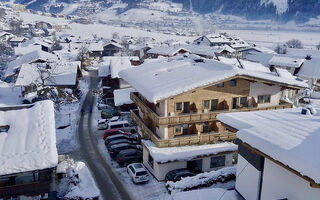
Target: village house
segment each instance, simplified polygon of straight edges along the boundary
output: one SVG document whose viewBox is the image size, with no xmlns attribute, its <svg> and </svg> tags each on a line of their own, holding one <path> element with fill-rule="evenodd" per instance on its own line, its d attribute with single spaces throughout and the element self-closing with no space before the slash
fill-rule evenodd
<svg viewBox="0 0 320 200">
<path fill-rule="evenodd" d="M 175 45 L 171 46 L 162 46 L 151 48 L 151 49 L 147 51 L 147 57 L 150 58 L 158 58 L 159 56 L 166 57 L 172 57 L 178 55 L 178 54 L 191 53 L 190 51 L 179 45 Z"/>
<path fill-rule="evenodd" d="M 267 72 L 265 68 L 245 68 L 236 66 L 213 60 L 201 59 L 191 59 L 184 56 L 178 56 L 170 60 L 160 60 L 156 62 L 147 63 L 135 68 L 124 70 L 120 72 L 120 77 L 129 83 L 137 92 L 131 94 L 131 98 L 139 109 L 131 112 L 132 117 L 136 122 L 139 128 L 139 133 L 142 138 L 149 139 L 159 148 L 167 147 L 202 144 L 207 143 L 217 143 L 220 141 L 233 141 L 237 136 L 228 130 L 215 118 L 218 113 L 289 108 L 293 105 L 282 101 L 284 91 L 290 90 L 293 95 L 302 88 L 308 85 L 292 76 L 281 76 L 275 73 Z M 171 169 L 170 164 L 167 164 L 160 177 Z M 150 148 L 144 144 L 144 154 L 150 153 Z M 144 160 L 144 165 L 149 166 L 148 160 Z M 150 156 L 144 155 L 145 159 Z M 188 162 L 184 160 L 184 165 Z"/>
<path fill-rule="evenodd" d="M 253 46 L 240 50 L 241 54 L 242 54 L 242 58 L 246 58 L 249 55 L 257 53 L 263 53 L 274 54 L 276 53 L 272 50 L 268 48 L 262 46 L 258 46 L 254 45 Z"/>
<path fill-rule="evenodd" d="M 121 56 L 104 56 L 106 57 L 102 57 L 102 61 L 99 65 L 99 72 L 98 70 L 99 77 L 102 81 L 103 94 L 107 97 L 113 97 L 113 91 L 116 89 L 120 89 L 132 87 L 118 75 L 121 70 L 127 69 L 133 67 L 130 60 L 135 57 Z"/>
<path fill-rule="evenodd" d="M 16 87 L 21 87 L 22 96 L 32 92 L 36 92 L 36 85 L 51 86 L 56 87 L 60 89 L 65 89 L 67 88 L 72 90 L 75 95 L 79 90 L 78 86 L 79 80 L 82 76 L 80 67 L 81 63 L 80 61 L 71 61 L 69 62 L 47 63 L 42 63 L 24 64 L 21 68 L 15 84 Z M 42 75 L 41 68 L 49 69 L 44 72 L 48 72 L 51 74 Z"/>
<path fill-rule="evenodd" d="M 15 54 L 18 55 L 22 55 L 38 50 L 38 51 L 51 52 L 53 42 L 47 39 L 46 39 L 34 37 L 30 40 L 25 41 L 22 43 L 18 45 L 20 46 L 15 47 Z"/>
<path fill-rule="evenodd" d="M 320 74 L 320 68 L 319 66 L 320 62 L 320 58 L 318 57 L 307 60 L 305 60 L 303 65 L 299 71 L 297 75 L 296 73 L 297 76 L 302 78 L 306 80 L 308 80 L 309 88 L 313 89 L 318 88 L 320 88 L 320 82 L 319 84 Z"/>
<path fill-rule="evenodd" d="M 113 56 L 118 53 L 124 50 L 124 47 L 119 43 L 113 41 L 110 41 L 106 42 L 103 46 L 103 51 L 102 56 Z"/>
<path fill-rule="evenodd" d="M 18 47 L 19 45 L 20 44 L 28 40 L 24 37 L 14 37 L 16 38 L 12 38 L 8 40 L 8 43 L 13 47 Z"/>
<path fill-rule="evenodd" d="M 55 62 L 59 60 L 59 59 L 60 58 L 55 55 L 54 54 L 36 50 L 21 56 L 14 60 L 9 63 L 8 62 L 7 69 L 5 75 L 5 79 L 7 82 L 11 82 L 14 81 L 20 70 L 23 64 L 42 63 L 48 63 Z"/>
<path fill-rule="evenodd" d="M 319 108 L 310 108 L 304 115 L 301 108 L 296 108 L 292 109 L 235 113 L 219 114 L 217 118 L 227 127 L 235 131 L 239 140 L 237 173 L 235 190 L 246 200 L 257 199 L 266 200 L 275 199 L 300 199 L 317 200 L 320 196 L 320 158 L 314 154 L 320 150 L 318 143 L 320 139 L 320 123 Z"/>
<path fill-rule="evenodd" d="M 101 60 L 102 54 L 104 50 L 102 42 L 98 42 L 96 43 L 90 43 L 88 47 L 88 54 L 89 58 L 93 60 L 98 60 L 99 62 L 100 58 Z"/>
<path fill-rule="evenodd" d="M 55 184 L 54 174 L 58 163 L 58 155 L 56 145 L 54 107 L 53 102 L 46 100 L 30 105 L 25 105 L 13 107 L 4 107 L 0 108 L 0 142 L 2 146 L 0 150 L 0 158 L 1 162 L 0 169 L 0 199 L 23 199 L 33 197 L 37 197 L 43 199 L 47 199 L 53 192 Z"/>
<path fill-rule="evenodd" d="M 301 67 L 304 63 L 305 59 L 298 59 L 291 57 L 273 56 L 269 61 L 269 66 L 271 71 L 274 71 L 275 68 L 279 68 L 288 70 L 292 75 L 296 75 L 299 71 Z"/>
</svg>

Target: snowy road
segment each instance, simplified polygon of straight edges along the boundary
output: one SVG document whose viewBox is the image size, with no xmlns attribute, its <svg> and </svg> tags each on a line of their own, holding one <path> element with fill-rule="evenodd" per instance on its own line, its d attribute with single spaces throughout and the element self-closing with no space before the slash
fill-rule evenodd
<svg viewBox="0 0 320 200">
<path fill-rule="evenodd" d="M 90 71 L 90 80 L 91 78 L 90 88 L 83 105 L 83 109 L 87 112 L 83 115 L 80 120 L 78 133 L 79 143 L 80 146 L 79 151 L 74 154 L 76 158 L 84 160 L 89 167 L 104 200 L 131 200 L 131 198 L 127 191 L 123 186 L 121 182 L 114 172 L 109 164 L 103 158 L 99 151 L 97 146 L 98 142 L 94 135 L 93 130 L 91 126 L 91 121 L 92 113 L 88 113 L 89 107 L 93 105 L 94 99 L 92 92 L 97 86 L 98 82 L 97 71 Z"/>
</svg>

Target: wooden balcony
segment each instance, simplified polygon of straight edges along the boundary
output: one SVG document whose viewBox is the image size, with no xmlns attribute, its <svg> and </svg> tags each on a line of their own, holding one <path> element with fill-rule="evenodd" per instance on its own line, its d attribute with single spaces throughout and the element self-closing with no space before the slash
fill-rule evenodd
<svg viewBox="0 0 320 200">
<path fill-rule="evenodd" d="M 27 184 L 14 185 L 10 186 L 0 187 L 0 198 L 23 195 L 38 195 L 42 194 L 47 193 L 50 191 L 50 187 L 51 181 L 47 181 L 43 182 L 35 182 Z"/>
<path fill-rule="evenodd" d="M 221 110 L 212 112 L 204 113 L 196 113 L 194 114 L 190 113 L 182 114 L 175 116 L 165 117 L 161 117 L 144 103 L 137 95 L 136 93 L 131 93 L 131 98 L 133 101 L 144 113 L 150 117 L 153 122 L 157 125 L 172 125 L 176 124 L 193 123 L 215 120 L 217 115 L 221 113 L 234 112 L 247 112 L 251 111 L 270 110 L 284 109 L 288 108 L 292 108 L 292 104 L 287 103 L 281 104 L 277 106 L 273 106 L 269 107 L 261 108 L 254 107 L 250 108 L 244 108 L 228 110 Z"/>
<path fill-rule="evenodd" d="M 131 116 L 132 118 L 137 124 L 140 129 L 141 133 L 141 137 L 145 139 L 149 139 L 159 147 L 170 147 L 179 146 L 192 145 L 199 144 L 212 143 L 216 143 L 222 141 L 231 141 L 236 138 L 236 134 L 228 131 L 220 133 L 215 132 L 213 133 L 203 133 L 199 135 L 194 135 L 180 136 L 170 139 L 161 139 L 146 126 L 143 121 L 140 117 L 137 110 L 133 111 L 131 111 Z"/>
</svg>

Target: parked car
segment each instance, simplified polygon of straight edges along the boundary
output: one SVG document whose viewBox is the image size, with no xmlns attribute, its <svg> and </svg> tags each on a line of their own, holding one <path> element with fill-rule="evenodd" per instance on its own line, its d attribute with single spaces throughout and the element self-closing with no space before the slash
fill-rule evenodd
<svg viewBox="0 0 320 200">
<path fill-rule="evenodd" d="M 134 163 L 127 166 L 127 172 L 132 179 L 133 182 L 136 183 L 146 182 L 149 181 L 149 175 L 148 171 L 147 171 L 142 163 Z"/>
<path fill-rule="evenodd" d="M 122 134 L 116 134 L 118 135 L 113 135 L 108 137 L 108 138 L 105 139 L 105 145 L 107 145 L 111 142 L 115 140 L 121 139 L 125 139 L 138 141 L 138 136 L 133 134 L 128 135 Z"/>
<path fill-rule="evenodd" d="M 122 115 L 118 112 L 112 109 L 105 109 L 101 111 L 101 118 L 106 119 L 112 118 L 112 117 L 116 116 L 120 116 Z"/>
<path fill-rule="evenodd" d="M 120 129 L 124 131 L 127 131 L 132 133 L 136 133 L 136 126 L 132 126 L 128 121 L 124 120 L 123 121 L 119 121 L 113 122 L 108 123 L 108 128 L 106 129 Z"/>
<path fill-rule="evenodd" d="M 128 150 L 123 150 L 119 152 L 116 158 L 116 160 L 121 166 L 125 166 L 125 167 L 129 164 L 133 163 L 142 162 L 143 155 L 142 151 L 135 149 L 126 149 Z"/>
<path fill-rule="evenodd" d="M 112 145 L 125 143 L 128 144 L 139 144 L 139 142 L 135 140 L 121 139 L 117 139 L 119 140 L 115 140 L 111 142 L 107 145 L 106 146 L 108 150 L 109 150 Z"/>
<path fill-rule="evenodd" d="M 118 129 L 109 129 L 111 130 L 106 130 L 103 138 L 105 141 L 109 136 L 118 135 L 131 135 L 131 134 L 130 132 L 126 132 L 122 130 Z"/>
<path fill-rule="evenodd" d="M 141 145 L 129 144 L 123 143 L 121 144 L 116 144 L 111 146 L 109 150 L 110 155 L 112 158 L 116 158 L 116 157 L 120 151 L 128 149 L 133 149 L 142 150 L 142 146 Z"/>
<path fill-rule="evenodd" d="M 98 120 L 98 130 L 103 130 L 108 128 L 108 123 L 111 122 L 115 122 L 120 120 L 120 116 L 115 116 L 109 119 L 102 119 Z"/>
<path fill-rule="evenodd" d="M 167 173 L 165 178 L 167 182 L 168 181 L 174 181 L 172 182 L 180 181 L 182 178 L 194 176 L 197 174 L 195 172 L 185 168 L 181 169 L 179 169 L 173 170 Z"/>
</svg>

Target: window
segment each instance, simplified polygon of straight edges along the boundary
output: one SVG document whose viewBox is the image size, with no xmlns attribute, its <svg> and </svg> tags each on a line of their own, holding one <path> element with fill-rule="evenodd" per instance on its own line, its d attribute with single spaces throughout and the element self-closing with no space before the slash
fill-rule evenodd
<svg viewBox="0 0 320 200">
<path fill-rule="evenodd" d="M 184 124 L 183 127 L 183 135 L 188 135 L 188 131 L 189 125 L 188 124 Z"/>
<path fill-rule="evenodd" d="M 271 95 L 262 95 L 258 96 L 258 103 L 270 103 L 271 99 Z"/>
<path fill-rule="evenodd" d="M 21 175 L 16 177 L 15 180 L 15 184 L 23 184 L 30 183 L 34 182 L 34 177 L 33 173 L 25 173 L 27 174 L 23 174 Z"/>
<path fill-rule="evenodd" d="M 131 166 L 129 166 L 129 168 L 134 174 L 135 172 L 135 171 L 133 167 Z"/>
<path fill-rule="evenodd" d="M 189 102 L 184 102 L 183 105 L 183 113 L 189 113 Z"/>
<path fill-rule="evenodd" d="M 209 109 L 210 105 L 210 101 L 208 100 L 204 100 L 204 109 Z"/>
<path fill-rule="evenodd" d="M 111 129 L 123 128 L 123 124 L 119 124 L 115 125 L 111 125 L 110 128 Z"/>
<path fill-rule="evenodd" d="M 208 122 L 204 122 L 203 125 L 203 133 L 208 133 L 209 131 L 209 123 Z"/>
<path fill-rule="evenodd" d="M 237 109 L 238 107 L 238 97 L 234 98 L 233 97 L 232 109 Z"/>
<path fill-rule="evenodd" d="M 218 88 L 224 87 L 224 83 L 222 82 L 223 83 L 218 83 L 217 87 L 218 85 Z"/>
<path fill-rule="evenodd" d="M 182 109 L 182 104 L 183 103 L 179 102 L 177 103 L 176 104 L 176 111 L 181 111 Z"/>
<path fill-rule="evenodd" d="M 230 86 L 236 86 L 236 79 L 232 79 L 231 81 L 230 79 Z"/>
<path fill-rule="evenodd" d="M 181 125 L 176 125 L 175 128 L 175 133 L 180 133 L 181 131 Z"/>
<path fill-rule="evenodd" d="M 217 109 L 218 100 L 216 99 L 212 100 L 211 101 L 211 111 L 216 111 Z"/>
<path fill-rule="evenodd" d="M 210 164 L 210 168 L 214 168 L 221 167 L 225 166 L 225 157 L 224 155 L 222 156 L 211 157 Z"/>
<path fill-rule="evenodd" d="M 156 105 L 159 109 L 159 105 L 160 106 L 158 102 Z"/>
<path fill-rule="evenodd" d="M 154 160 L 152 156 L 149 154 L 148 158 L 148 162 L 152 169 L 153 169 L 153 164 Z"/>
<path fill-rule="evenodd" d="M 9 125 L 4 125 L 6 126 L 0 126 L 0 133 L 3 132 L 8 132 L 8 131 L 10 127 Z"/>
<path fill-rule="evenodd" d="M 245 97 L 241 97 L 240 100 L 240 104 L 241 106 L 245 106 L 246 102 L 247 102 L 247 98 Z"/>
</svg>

